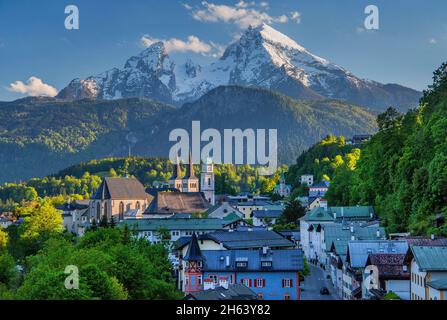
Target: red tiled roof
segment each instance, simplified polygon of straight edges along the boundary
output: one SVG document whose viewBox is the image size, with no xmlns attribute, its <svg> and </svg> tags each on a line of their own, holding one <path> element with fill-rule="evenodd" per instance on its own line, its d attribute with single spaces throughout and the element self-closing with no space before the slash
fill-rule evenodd
<svg viewBox="0 0 447 320">
<path fill-rule="evenodd" d="M 386 279 L 390 278 L 395 279 L 408 279 L 410 276 L 409 270 L 404 271 L 404 266 L 405 254 L 393 254 L 377 253 L 375 254 L 370 254 L 366 263 L 366 266 L 373 265 L 377 267 L 379 271 L 379 277 L 382 279 Z"/>
</svg>

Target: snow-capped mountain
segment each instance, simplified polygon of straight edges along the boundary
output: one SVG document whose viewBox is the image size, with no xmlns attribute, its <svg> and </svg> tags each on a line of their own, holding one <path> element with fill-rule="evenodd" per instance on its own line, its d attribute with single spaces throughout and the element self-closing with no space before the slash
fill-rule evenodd
<svg viewBox="0 0 447 320">
<path fill-rule="evenodd" d="M 385 85 L 377 82 L 361 79 L 339 66 L 313 54 L 290 38 L 266 24 L 246 30 L 239 40 L 228 47 L 221 58 L 207 66 L 200 66 L 190 60 L 183 64 L 177 65 L 169 57 L 163 42 L 154 43 L 138 55 L 127 60 L 123 69 L 113 69 L 96 76 L 85 79 L 74 79 L 57 97 L 68 99 L 94 98 L 109 99 L 133 97 L 147 97 L 170 103 L 179 104 L 197 99 L 212 89 L 225 85 L 239 85 L 272 89 L 297 99 L 309 99 L 332 98 L 359 104 L 378 109 L 383 109 L 391 105 L 405 109 L 416 106 L 421 92 L 394 84 Z"/>
</svg>

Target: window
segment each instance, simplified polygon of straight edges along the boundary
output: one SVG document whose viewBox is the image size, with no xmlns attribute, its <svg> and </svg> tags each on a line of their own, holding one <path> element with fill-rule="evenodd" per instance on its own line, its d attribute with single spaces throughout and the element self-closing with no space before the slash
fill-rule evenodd
<svg viewBox="0 0 447 320">
<path fill-rule="evenodd" d="M 251 287 L 252 283 L 251 279 L 241 279 L 241 283 L 247 287 Z"/>
<path fill-rule="evenodd" d="M 209 275 L 209 279 L 211 279 L 215 285 L 216 284 L 218 283 L 218 279 L 217 275 Z"/>
<path fill-rule="evenodd" d="M 236 264 L 236 268 L 247 268 L 248 264 L 248 262 L 246 261 L 237 261 Z"/>
<path fill-rule="evenodd" d="M 284 300 L 291 300 L 291 298 L 290 294 L 286 293 L 285 295 L 284 293 Z"/>
<path fill-rule="evenodd" d="M 108 216 L 108 206 L 106 201 L 104 204 L 104 214 L 107 218 Z"/>
<path fill-rule="evenodd" d="M 256 279 L 255 279 L 254 283 L 254 287 L 257 288 L 264 288 L 265 286 L 265 279 L 262 279 L 258 278 Z"/>
<path fill-rule="evenodd" d="M 293 280 L 291 279 L 282 279 L 282 287 L 285 288 L 292 288 L 293 286 Z"/>
<path fill-rule="evenodd" d="M 120 222 L 122 220 L 124 220 L 124 203 L 122 202 L 120 202 L 119 207 L 119 218 Z"/>
<path fill-rule="evenodd" d="M 96 207 L 97 211 L 96 215 L 97 217 L 97 222 L 99 222 L 101 218 L 101 204 L 99 203 L 97 203 L 97 209 Z"/>
<path fill-rule="evenodd" d="M 137 201 L 136 204 L 135 208 L 138 210 L 140 210 L 141 209 L 141 205 L 139 201 Z"/>
<path fill-rule="evenodd" d="M 197 279 L 198 283 L 198 285 L 202 285 L 203 281 L 203 279 L 202 275 L 198 275 Z"/>
<path fill-rule="evenodd" d="M 272 261 L 261 261 L 261 267 L 264 268 L 271 268 L 272 266 Z"/>
</svg>

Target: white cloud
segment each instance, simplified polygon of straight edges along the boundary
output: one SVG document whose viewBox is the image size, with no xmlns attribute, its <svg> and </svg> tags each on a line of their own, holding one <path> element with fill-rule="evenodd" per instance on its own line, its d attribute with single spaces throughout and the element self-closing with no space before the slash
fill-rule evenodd
<svg viewBox="0 0 447 320">
<path fill-rule="evenodd" d="M 57 95 L 57 89 L 50 85 L 46 84 L 40 79 L 32 75 L 25 84 L 21 81 L 16 81 L 13 83 L 11 83 L 7 89 L 8 91 L 15 92 L 23 94 L 26 94 L 30 96 L 48 96 L 53 97 Z"/>
<path fill-rule="evenodd" d="M 147 35 L 141 36 L 140 42 L 144 47 L 148 47 L 153 44 L 157 42 L 163 42 L 168 52 L 191 52 L 206 55 L 216 56 L 223 52 L 223 46 L 220 45 L 213 42 L 207 43 L 201 40 L 197 36 L 191 35 L 189 36 L 186 41 L 179 39 L 175 38 L 167 39 L 160 39 L 151 37 Z"/>
<path fill-rule="evenodd" d="M 301 13 L 297 11 L 293 11 L 292 13 L 291 11 L 291 20 L 298 24 L 301 22 Z"/>
<path fill-rule="evenodd" d="M 276 23 L 286 23 L 290 20 L 286 15 L 274 16 L 271 15 L 265 11 L 268 4 L 267 2 L 261 2 L 260 7 L 263 9 L 259 9 L 256 2 L 250 2 L 240 1 L 233 6 L 216 4 L 203 1 L 200 7 L 188 9 L 191 12 L 193 19 L 204 22 L 214 22 L 232 23 L 236 25 L 240 28 L 244 29 L 250 26 L 257 26 L 263 23 L 271 24 Z"/>
</svg>

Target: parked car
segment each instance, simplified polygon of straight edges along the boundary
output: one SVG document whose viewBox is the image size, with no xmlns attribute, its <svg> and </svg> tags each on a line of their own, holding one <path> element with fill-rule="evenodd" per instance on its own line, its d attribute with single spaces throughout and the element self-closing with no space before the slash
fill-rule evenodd
<svg viewBox="0 0 447 320">
<path fill-rule="evenodd" d="M 326 287 L 322 287 L 320 290 L 320 294 L 323 295 L 328 295 L 330 294 L 328 288 Z"/>
</svg>

